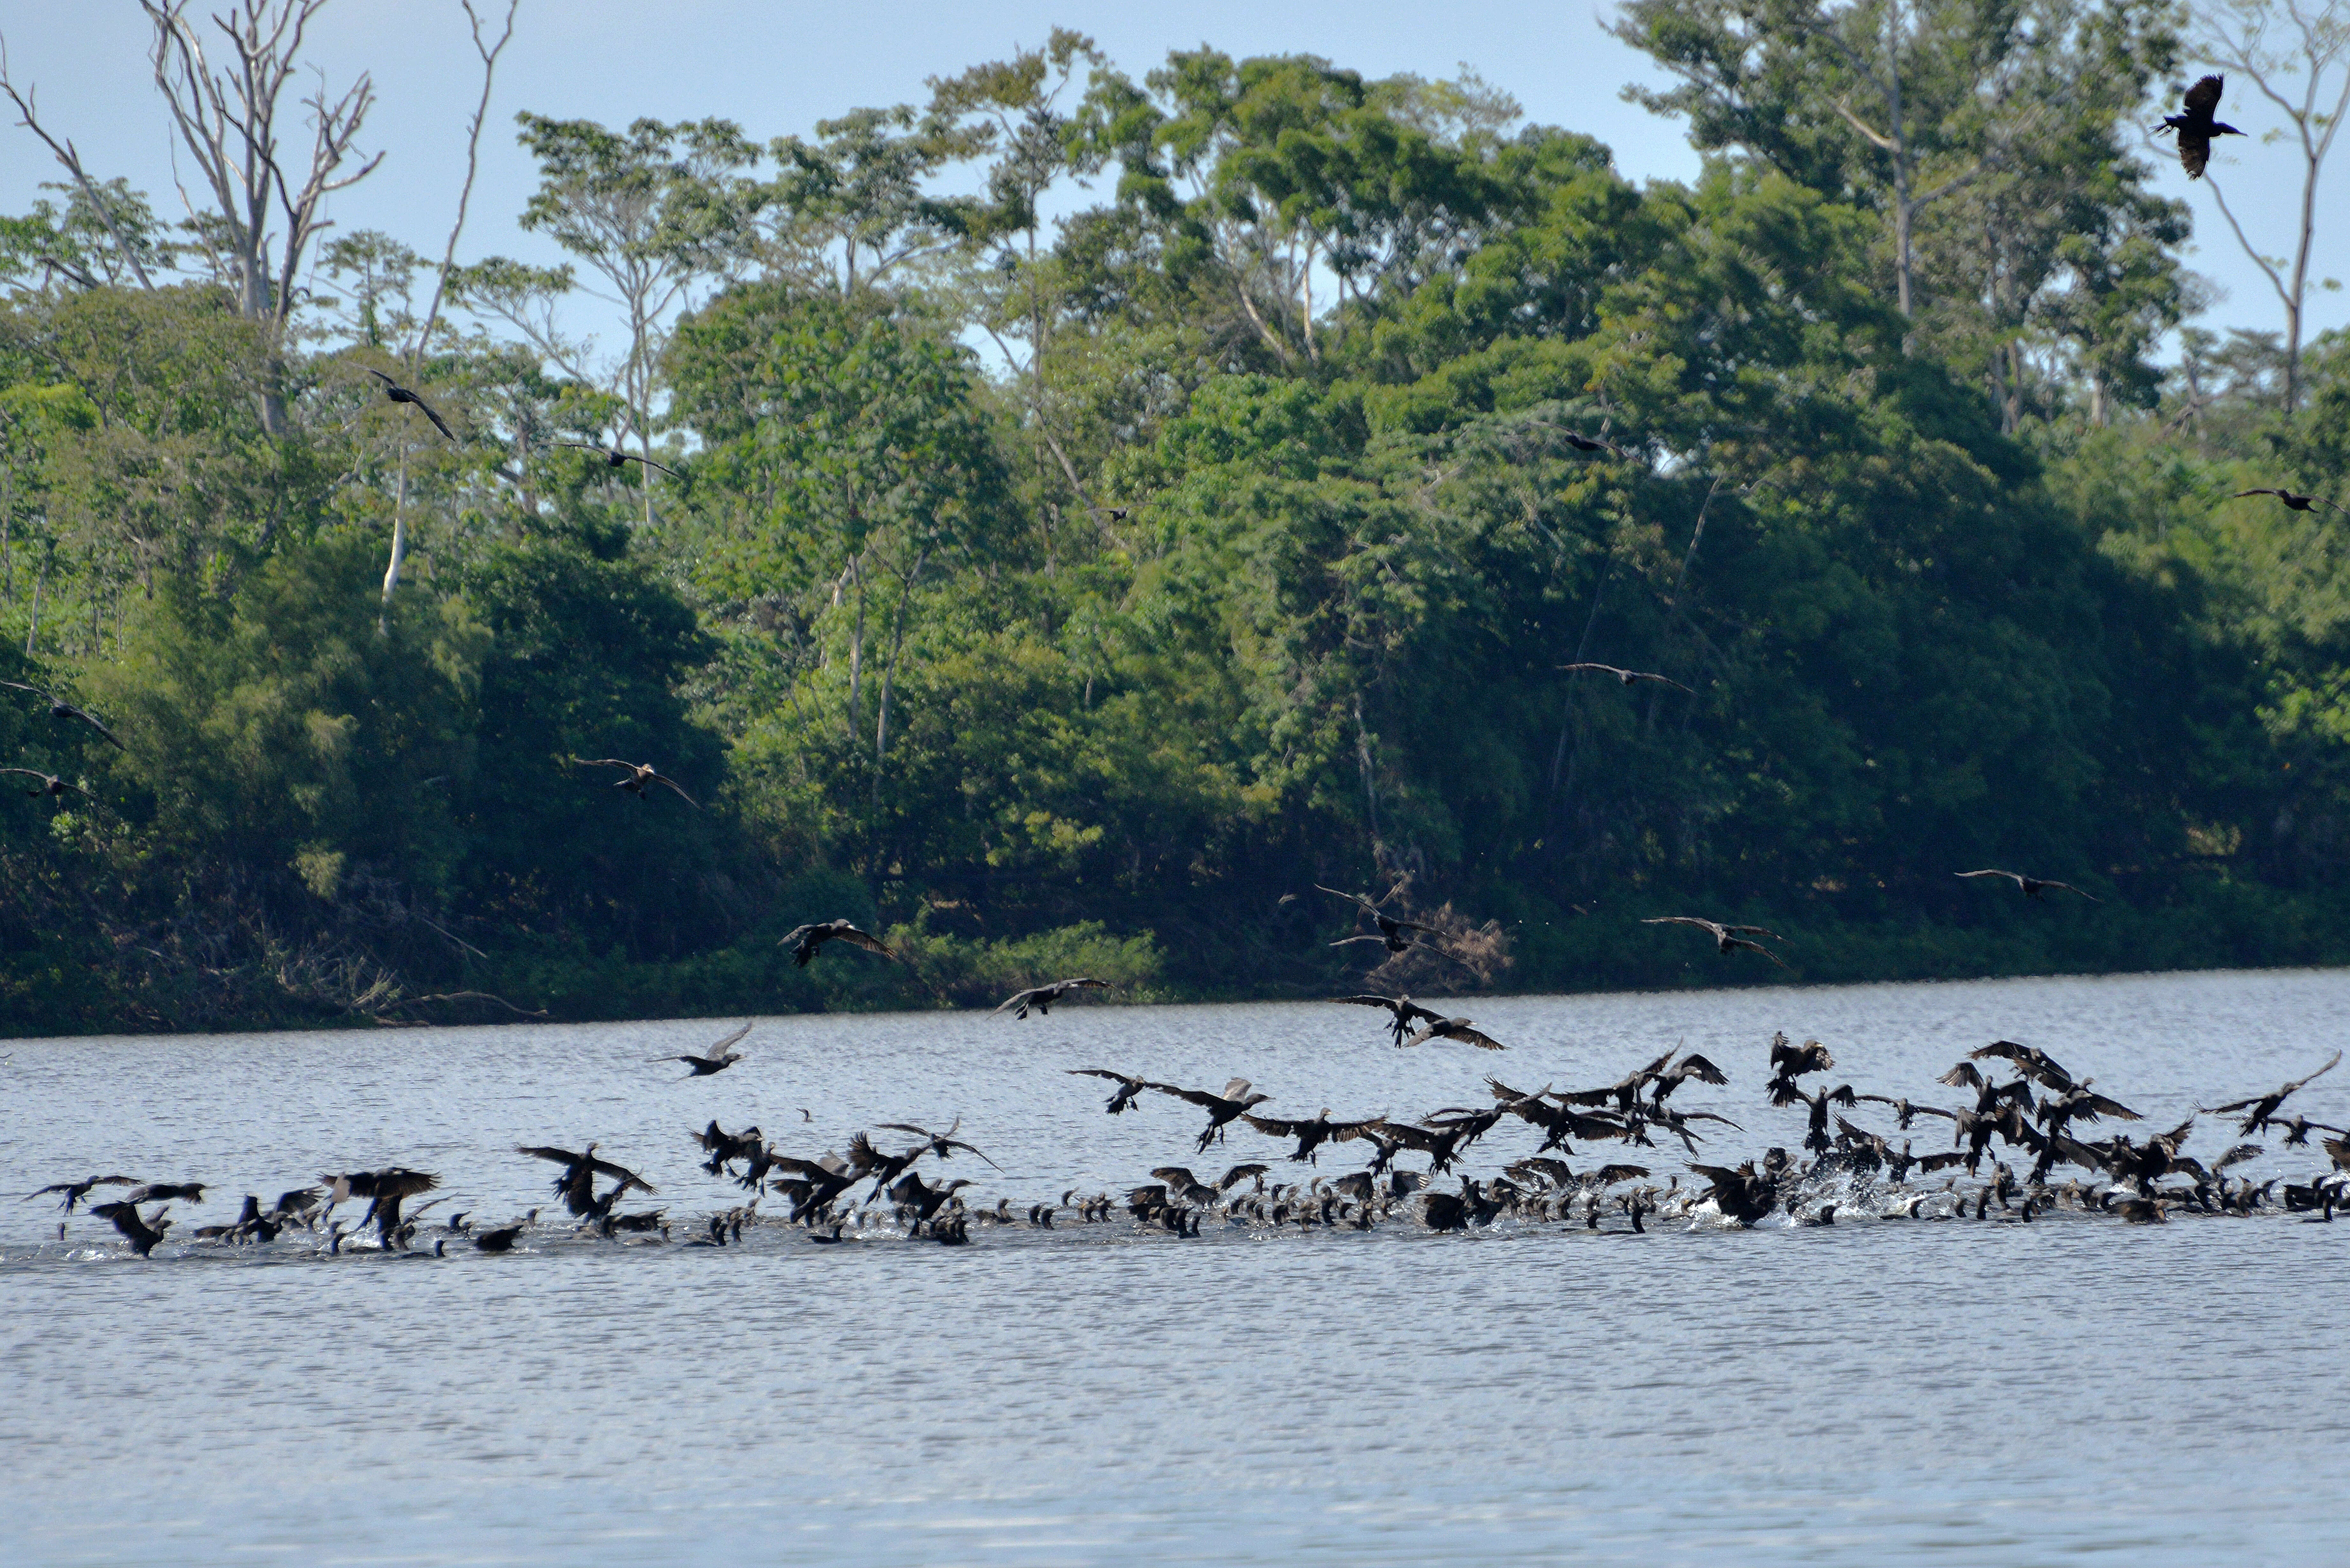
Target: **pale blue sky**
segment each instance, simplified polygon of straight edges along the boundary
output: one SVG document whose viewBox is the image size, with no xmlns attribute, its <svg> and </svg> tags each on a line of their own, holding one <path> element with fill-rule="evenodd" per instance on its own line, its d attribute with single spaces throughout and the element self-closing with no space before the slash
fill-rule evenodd
<svg viewBox="0 0 2350 1568">
<path fill-rule="evenodd" d="M 516 109 L 621 123 L 635 118 L 732 118 L 762 140 L 853 107 L 921 99 L 924 80 L 1042 40 L 1055 24 L 1087 31 L 1121 67 L 1139 75 L 1173 49 L 1207 43 L 1235 55 L 1310 51 L 1374 77 L 1401 71 L 1448 77 L 1465 62 L 1521 100 L 1530 119 L 1588 132 L 1608 143 L 1631 178 L 1689 178 L 1698 167 L 1677 122 L 1656 119 L 1618 98 L 1627 80 L 1656 78 L 1648 60 L 1607 36 L 1590 4 L 1543 8 L 1479 0 L 1386 5 L 1371 0 L 1213 1 L 1149 7 L 1087 3 L 1018 5 L 1001 0 L 829 5 L 754 0 L 526 0 L 516 38 L 503 63 L 463 256 L 499 253 L 554 261 L 553 248 L 514 225 L 535 182 L 532 163 L 512 140 Z M 338 0 L 314 25 L 312 57 L 338 88 L 361 68 L 372 73 L 379 96 L 366 144 L 390 151 L 374 176 L 335 200 L 342 229 L 380 228 L 437 254 L 463 175 L 463 129 L 479 80 L 455 0 Z M 133 0 L 0 0 L 0 24 L 17 85 L 36 87 L 45 122 L 77 142 L 93 172 L 124 175 L 172 210 L 171 145 L 146 59 L 148 26 Z M 2206 325 L 2280 326 L 2276 299 L 2226 232 L 2208 196 L 2166 161 L 2162 188 L 2194 200 L 2199 241 L 2192 263 L 2227 292 Z M 2298 199 L 2298 156 L 2290 146 L 2226 141 L 2215 166 L 2241 215 L 2278 214 L 2255 241 L 2282 251 Z M 44 147 L 12 123 L 0 125 L 0 211 L 23 211 L 57 171 Z M 2320 212 L 2340 214 L 2322 234 L 2315 274 L 2350 275 L 2350 149 L 2345 149 L 2320 195 Z M 2312 329 L 2350 322 L 2350 294 L 2312 295 Z M 2228 116 L 2254 132 L 2269 125 L 2262 106 L 2231 93 Z"/>
</svg>

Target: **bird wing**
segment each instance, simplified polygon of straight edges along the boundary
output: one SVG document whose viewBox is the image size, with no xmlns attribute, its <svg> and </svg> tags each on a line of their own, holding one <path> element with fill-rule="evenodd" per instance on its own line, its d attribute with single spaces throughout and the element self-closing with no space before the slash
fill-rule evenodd
<svg viewBox="0 0 2350 1568">
<path fill-rule="evenodd" d="M 715 1059 L 719 1054 L 744 1038 L 754 1025 L 751 1023 L 746 1023 L 710 1046 L 704 1054 L 704 1059 Z"/>
<path fill-rule="evenodd" d="M 1683 1075 L 1710 1085 L 1725 1085 L 1730 1082 L 1722 1070 L 1701 1055 L 1692 1053 L 1675 1064 L 1674 1070 Z"/>
<path fill-rule="evenodd" d="M 589 1168 L 595 1172 L 616 1179 L 620 1184 L 620 1190 L 626 1190 L 632 1188 L 650 1195 L 656 1193 L 657 1189 L 634 1172 L 608 1161 L 594 1159 L 589 1162 Z"/>
<path fill-rule="evenodd" d="M 1152 1086 L 1132 1076 L 1107 1069 L 1089 1067 L 1087 1068 L 1065 1070 L 1069 1075 L 1089 1075 L 1127 1085 L 1147 1087 Z"/>
<path fill-rule="evenodd" d="M 439 412 L 420 397 L 415 399 L 415 404 L 428 418 L 437 430 L 453 443 L 457 439 L 452 430 Z"/>
<path fill-rule="evenodd" d="M 642 465 L 659 470 L 674 477 L 681 477 L 676 471 L 659 462 L 634 453 L 623 453 L 624 461 L 635 462 Z"/>
<path fill-rule="evenodd" d="M 1335 947 L 1367 942 L 1385 943 L 1386 939 L 1381 935 L 1364 933 L 1336 940 L 1328 945 Z"/>
<path fill-rule="evenodd" d="M 1260 1116 L 1253 1113 L 1244 1113 L 1241 1118 L 1257 1130 L 1277 1137 L 1295 1137 L 1315 1124 L 1310 1121 L 1295 1121 L 1266 1116 Z"/>
<path fill-rule="evenodd" d="M 1722 933 L 1724 928 L 1711 920 L 1693 917 L 1659 917 L 1656 918 L 1644 918 L 1640 922 L 1647 924 L 1680 924 L 1702 929 L 1718 937 Z"/>
<path fill-rule="evenodd" d="M 871 951 L 895 961 L 899 957 L 879 939 L 842 920 L 835 923 L 834 935 L 854 946 Z"/>
<path fill-rule="evenodd" d="M 1694 696 L 1694 690 L 1673 679 L 1656 672 L 1636 671 L 1631 673 L 1631 679 L 1669 685 Z"/>
<path fill-rule="evenodd" d="M 1736 924 L 1729 924 L 1719 928 L 1732 933 L 1758 935 L 1773 940 L 1786 940 L 1783 937 L 1765 928 L 1754 925 Z"/>
<path fill-rule="evenodd" d="M 570 759 L 573 765 L 594 766 L 608 766 L 619 768 L 633 774 L 638 770 L 639 764 L 619 759 L 586 759 L 574 757 Z"/>
<path fill-rule="evenodd" d="M 999 1013 L 1014 1009 L 1044 994 L 1050 987 L 1035 987 L 1021 991 L 1001 1003 L 993 1012 Z"/>
<path fill-rule="evenodd" d="M 581 1157 L 572 1151 L 548 1147 L 516 1146 L 516 1151 L 525 1155 L 558 1163 L 570 1164 L 577 1163 Z"/>
<path fill-rule="evenodd" d="M 1228 1191 L 1240 1182 L 1267 1172 L 1271 1168 L 1262 1163 L 1244 1163 L 1236 1165 L 1224 1173 L 1216 1184 L 1218 1190 Z"/>
<path fill-rule="evenodd" d="M 2284 1086 L 2283 1095 L 2289 1095 L 2318 1077 L 2325 1075 L 2340 1063 L 2344 1054 L 2339 1049 L 2324 1065 L 2301 1079 L 2293 1081 Z"/>
<path fill-rule="evenodd" d="M 1226 1097 L 1210 1091 L 1191 1089 L 1161 1083 L 1146 1081 L 1142 1085 L 1146 1089 L 1160 1092 L 1199 1106 L 1211 1107 L 1226 1102 Z"/>
<path fill-rule="evenodd" d="M 1571 663 L 1558 667 L 1563 671 L 1570 672 L 1587 671 L 1599 671 L 1614 676 L 1621 677 L 1627 672 L 1620 669 L 1601 663 L 1585 661 Z"/>
<path fill-rule="evenodd" d="M 1454 1028 L 1442 1031 L 1444 1037 L 1481 1049 L 1497 1051 L 1506 1049 L 1503 1044 L 1482 1033 L 1463 1023 Z"/>
<path fill-rule="evenodd" d="M 1157 1180 L 1167 1183 L 1177 1189 L 1187 1189 L 1197 1184 L 1194 1175 L 1188 1168 L 1175 1167 L 1154 1168 L 1149 1173 Z"/>
<path fill-rule="evenodd" d="M 2093 1118 L 2099 1116 L 2108 1116 L 2133 1121 L 2144 1119 L 2142 1115 L 2105 1096 L 2091 1093 L 2076 1104 Z"/>
<path fill-rule="evenodd" d="M 2204 76 L 2186 90 L 2182 104 L 2190 114 L 2207 116 L 2214 114 L 2221 99 L 2224 87 L 2224 77 L 2216 74 Z"/>
<path fill-rule="evenodd" d="M 1331 1002 L 1381 1007 L 1395 1012 L 1409 1004 L 1399 999 L 1375 994 L 1366 993 L 1330 998 Z"/>
<path fill-rule="evenodd" d="M 690 806 L 700 809 L 697 802 L 675 781 L 656 773 L 651 781 L 664 785 L 681 796 Z"/>
<path fill-rule="evenodd" d="M 1980 1071 L 1969 1061 L 1961 1061 L 1939 1077 L 1937 1081 L 1950 1086 L 1981 1087 L 1985 1082 Z"/>
<path fill-rule="evenodd" d="M 1378 907 L 1365 895 L 1342 892 L 1320 884 L 1313 884 L 1317 889 L 1354 903 L 1366 909 L 1376 910 Z"/>
<path fill-rule="evenodd" d="M 2020 874 L 1998 869 L 1981 869 L 1953 874 L 1962 878 L 1973 878 L 1988 877 L 2003 877 L 2013 881 L 2021 888 L 2022 879 Z"/>
<path fill-rule="evenodd" d="M 1387 1125 L 1386 1117 L 1374 1117 L 1357 1121 L 1329 1124 L 1329 1137 L 1332 1141 L 1350 1141 L 1368 1137 Z"/>
</svg>

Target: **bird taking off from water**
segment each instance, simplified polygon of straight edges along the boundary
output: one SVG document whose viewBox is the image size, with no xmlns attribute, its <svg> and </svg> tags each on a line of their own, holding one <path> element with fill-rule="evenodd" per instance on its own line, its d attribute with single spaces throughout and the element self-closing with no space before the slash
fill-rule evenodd
<svg viewBox="0 0 2350 1568">
<path fill-rule="evenodd" d="M 2202 178 L 2207 166 L 2213 137 L 2223 135 L 2244 135 L 2242 131 L 2214 118 L 2223 92 L 2224 77 L 2215 74 L 2204 76 L 2185 91 L 2182 114 L 2167 116 L 2155 134 L 2176 131 L 2179 159 L 2190 180 Z"/>
<path fill-rule="evenodd" d="M 1400 1048 L 1418 1024 L 1424 1023 L 1433 1024 L 1444 1022 L 1443 1015 L 1415 1002 L 1407 995 L 1391 997 L 1375 993 L 1362 993 L 1330 999 L 1336 1003 L 1382 1007 L 1390 1013 L 1391 1022 L 1388 1027 L 1395 1044 Z"/>
<path fill-rule="evenodd" d="M 2311 1081 L 2329 1072 L 2341 1062 L 2344 1054 L 2338 1049 L 2324 1065 L 2301 1079 L 2289 1082 L 2272 1092 L 2208 1108 L 2213 1114 L 2231 1114 L 2238 1111 L 2248 1112 L 2240 1127 L 2240 1133 L 2249 1135 L 2263 1130 L 2285 1100 Z"/>
<path fill-rule="evenodd" d="M 412 390 L 402 386 L 382 371 L 368 366 L 368 373 L 375 377 L 382 383 L 387 400 L 394 403 L 412 405 L 421 411 L 442 435 L 453 442 L 458 439 L 442 417 Z"/>
<path fill-rule="evenodd" d="M 1991 868 L 1953 874 L 1962 878 L 2002 877 L 2013 881 L 2026 897 L 2037 899 L 2047 890 L 2053 888 L 2071 892 L 2095 902 L 2103 901 L 2070 884 L 2056 880 L 2038 878 L 2012 871 Z"/>
</svg>

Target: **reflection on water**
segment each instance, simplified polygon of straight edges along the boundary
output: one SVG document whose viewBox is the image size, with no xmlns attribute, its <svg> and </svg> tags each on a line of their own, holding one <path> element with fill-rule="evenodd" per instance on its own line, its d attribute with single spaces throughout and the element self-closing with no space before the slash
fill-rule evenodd
<svg viewBox="0 0 2350 1568">
<path fill-rule="evenodd" d="M 2324 1370 L 2339 1365 L 2350 1224 L 2197 1218 L 2150 1229 L 2059 1214 L 2040 1224 L 1839 1222 L 1834 1229 L 1655 1227 L 1646 1237 L 1516 1222 L 1449 1238 L 1399 1221 L 1377 1231 L 1138 1236 L 1128 1224 L 980 1230 L 962 1250 L 879 1239 L 824 1248 L 775 1225 L 724 1251 L 545 1237 L 511 1257 L 320 1257 L 315 1236 L 229 1252 L 171 1241 L 142 1264 L 82 1216 L 62 1246 L 47 1203 L 0 1205 L 0 1456 L 10 1468 L 11 1563 L 317 1561 L 579 1563 L 794 1557 L 868 1563 L 1869 1562 L 1933 1553 L 1955 1563 L 2036 1563 L 2092 1550 L 2163 1563 L 2342 1561 L 2349 1416 Z M 1733 1159 L 1802 1140 L 1804 1110 L 1762 1102 L 1770 1033 L 1825 1039 L 1856 1088 L 1959 1104 L 1931 1079 L 1965 1051 L 2000 1035 L 2040 1045 L 2161 1126 L 2309 1071 L 2343 1039 L 2350 976 L 2276 973 L 1492 1001 L 1461 1006 L 1511 1053 L 1388 1049 L 1375 1012 L 1311 1004 L 1152 1009 L 1077 1006 L 1024 1023 L 970 1014 L 762 1020 L 733 1070 L 699 1081 L 646 1059 L 715 1040 L 725 1023 L 18 1043 L 6 1066 L 0 1185 L 10 1192 L 106 1171 L 214 1184 L 209 1203 L 172 1209 L 188 1230 L 325 1173 L 400 1163 L 441 1173 L 452 1209 L 492 1221 L 546 1202 L 547 1167 L 512 1146 L 598 1141 L 686 1220 L 736 1201 L 686 1137 L 713 1117 L 811 1156 L 879 1121 L 952 1122 L 1003 1168 L 955 1158 L 985 1205 L 1134 1186 L 1151 1168 L 1279 1155 L 1253 1132 L 1195 1158 L 1199 1111 L 1159 1096 L 1113 1119 L 1087 1064 L 1204 1086 L 1245 1075 L 1287 1116 L 1419 1113 L 1485 1101 L 1485 1071 L 1527 1088 L 1607 1083 L 1679 1040 L 1726 1067 L 1729 1087 L 1686 1086 L 1673 1103 L 1736 1117 L 1706 1151 Z M 1533 1151 L 1538 1134 L 1506 1123 L 1463 1161 L 1477 1175 Z M 2340 1124 L 2350 1109 L 2350 1070 L 2314 1083 L 2293 1108 Z M 2250 1172 L 2308 1178 L 2324 1158 L 2271 1139 Z M 1362 1145 L 1325 1151 L 1320 1174 L 1358 1168 Z M 2237 1140 L 2213 1125 L 2189 1148 L 2208 1156 Z"/>
</svg>

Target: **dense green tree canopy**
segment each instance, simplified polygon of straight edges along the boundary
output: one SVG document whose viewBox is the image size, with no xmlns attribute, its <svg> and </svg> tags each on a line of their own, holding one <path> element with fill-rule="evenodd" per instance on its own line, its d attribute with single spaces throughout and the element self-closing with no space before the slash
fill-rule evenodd
<svg viewBox="0 0 2350 1568">
<path fill-rule="evenodd" d="M 1137 78 L 1075 33 L 763 146 L 731 123 L 522 121 L 544 180 L 527 214 L 631 301 L 630 340 L 608 374 L 557 329 L 571 276 L 492 259 L 462 268 L 415 372 L 462 437 L 443 442 L 364 374 L 415 335 L 416 255 L 389 235 L 338 239 L 291 358 L 203 277 L 164 270 L 182 239 L 116 188 L 117 241 L 75 192 L 0 229 L 0 678 L 67 691 L 117 726 L 123 747 L 8 694 L 0 754 L 87 787 L 62 802 L 0 795 L 0 1019 L 21 1029 L 922 1003 L 1083 970 L 1158 995 L 1320 988 L 1363 973 L 1331 887 L 1388 889 L 1447 932 L 1451 959 L 1406 954 L 1378 973 L 1424 989 L 1644 983 L 1741 974 L 1634 919 L 1687 910 L 1763 920 L 1809 978 L 2334 958 L 2339 874 L 2350 854 L 2350 599 L 2340 515 L 2230 495 L 2286 483 L 2350 504 L 2350 348 L 2321 341 L 2286 414 L 2271 338 L 2189 335 L 2175 369 L 2155 352 L 2185 307 L 2184 214 L 2151 195 L 2123 136 L 2175 57 L 2168 14 L 2117 5 L 1751 5 L 1631 0 L 1618 20 L 1677 79 L 1656 101 L 1713 155 L 1696 184 L 1633 186 L 1588 137 L 1534 126 L 1482 80 L 1370 79 L 1324 58 L 1182 52 Z M 841 915 L 881 924 L 912 961 L 791 967 L 774 942 L 792 923 Z M 2064 877 L 2106 901 L 2059 910 L 1993 899 L 1951 873 L 1989 864 Z M 611 758 L 652 762 L 693 798 L 614 790 Z M 616 436 L 667 469 L 626 468 L 559 443 Z M 395 515 L 411 556 L 396 596 L 380 585 Z M 1668 676 L 1628 686 L 1572 662 Z"/>
</svg>

